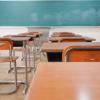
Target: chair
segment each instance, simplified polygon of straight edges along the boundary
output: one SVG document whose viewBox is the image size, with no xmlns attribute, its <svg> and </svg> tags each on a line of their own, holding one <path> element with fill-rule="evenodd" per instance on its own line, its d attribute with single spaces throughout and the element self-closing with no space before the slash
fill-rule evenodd
<svg viewBox="0 0 100 100">
<path fill-rule="evenodd" d="M 62 61 L 65 62 L 65 61 L 72 62 L 100 62 L 100 45 L 99 47 L 95 46 L 73 46 L 69 47 L 65 47 L 63 50 L 62 55 Z"/>
<path fill-rule="evenodd" d="M 21 52 L 22 58 L 21 58 L 21 61 L 24 61 L 25 60 L 25 57 L 24 57 L 25 55 L 24 55 L 25 48 L 23 48 L 23 41 L 13 41 L 13 55 L 15 56 L 16 55 L 16 50 L 17 52 Z M 29 69 L 28 72 L 31 72 L 32 68 L 30 63 L 30 51 L 29 51 L 29 46 L 27 45 L 27 54 L 29 54 L 28 56 L 29 56 L 29 60 L 28 60 L 29 63 L 28 64 L 29 64 L 28 70 Z M 28 37 L 24 35 L 9 35 L 5 37 L 12 38 L 13 39 L 13 36 L 14 38 L 19 38 L 19 37 L 21 38 L 21 37 L 24 38 L 25 37 Z M 14 67 L 10 67 L 10 69 L 8 70 L 8 73 L 12 72 L 14 68 Z M 24 67 L 22 66 L 17 67 L 17 69 L 23 69 Z M 25 71 L 19 71 L 17 73 L 24 73 Z M 27 43 L 28 44 L 28 43 Z"/>
<path fill-rule="evenodd" d="M 5 50 L 9 51 L 9 52 L 8 56 L 0 56 L 0 63 L 5 63 L 10 62 L 10 66 L 11 68 L 11 63 L 14 63 L 14 75 L 15 73 L 14 77 L 15 77 L 14 81 L 9 81 L 11 80 L 7 81 L 2 81 L 4 80 L 0 81 L 0 84 L 14 84 L 14 88 L 12 90 L 10 89 L 9 91 L 5 90 L 5 92 L 3 91 L 0 92 L 0 94 L 10 94 L 16 92 L 18 86 L 17 81 L 17 74 L 16 65 L 16 61 L 18 57 L 12 55 L 13 43 L 10 39 L 6 38 L 0 38 L 0 43 L 4 43 L 4 45 L 0 46 L 0 52 L 1 50 Z"/>
</svg>

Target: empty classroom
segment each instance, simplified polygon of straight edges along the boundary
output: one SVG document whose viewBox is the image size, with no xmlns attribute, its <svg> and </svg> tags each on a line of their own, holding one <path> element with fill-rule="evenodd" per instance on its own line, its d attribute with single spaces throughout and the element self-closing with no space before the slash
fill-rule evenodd
<svg viewBox="0 0 100 100">
<path fill-rule="evenodd" d="M 0 0 L 0 14 L 1 12 L 0 19 L 0 100 L 100 100 L 100 76 L 99 78 L 100 72 L 100 1 L 96 0 L 37 0 L 30 0 L 32 1 L 24 0 L 19 1 L 11 0 L 4 1 Z"/>
</svg>

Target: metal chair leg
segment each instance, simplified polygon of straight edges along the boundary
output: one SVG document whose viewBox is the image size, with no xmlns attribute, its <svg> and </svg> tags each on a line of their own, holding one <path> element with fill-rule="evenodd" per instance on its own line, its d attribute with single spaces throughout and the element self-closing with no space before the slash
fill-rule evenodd
<svg viewBox="0 0 100 100">
<path fill-rule="evenodd" d="M 17 72 L 16 65 L 16 61 L 13 62 L 14 64 L 15 77 L 14 81 L 0 81 L 0 84 L 14 84 L 14 88 L 9 90 L 10 91 L 5 90 L 5 91 L 0 92 L 0 95 L 8 95 L 16 92 L 19 85 L 18 86 L 17 79 Z"/>
<path fill-rule="evenodd" d="M 29 66 L 31 70 L 31 63 L 30 62 L 31 58 L 30 55 L 31 57 L 30 53 L 30 49 L 28 45 L 28 49 L 29 61 Z"/>
<path fill-rule="evenodd" d="M 8 74 L 9 73 L 13 70 L 11 61 L 10 63 L 10 69 L 8 70 Z"/>
<path fill-rule="evenodd" d="M 29 55 L 28 65 L 29 63 L 28 72 L 28 73 L 32 71 L 33 67 L 32 69 L 30 60 L 31 59 L 30 56 L 30 48 L 28 47 L 27 49 L 27 53 L 25 54 Z M 16 72 L 22 74 L 26 72 L 22 70 L 22 69 L 26 69 L 22 66 L 18 66 L 17 69 L 17 70 L 21 70 L 23 71 L 21 71 Z M 26 58 L 25 57 L 24 53 L 22 51 L 22 59 L 20 60 L 25 61 Z M 14 67 L 11 67 L 8 71 L 8 73 L 13 72 L 14 72 Z M 14 49 L 13 54 L 15 57 L 15 51 Z"/>
<path fill-rule="evenodd" d="M 9 73 L 13 70 L 11 61 L 10 63 L 10 69 L 8 70 L 8 74 Z M 12 55 L 12 51 L 9 51 L 9 55 L 11 56 Z M 13 54 L 15 57 L 15 50 L 13 50 Z"/>
<path fill-rule="evenodd" d="M 36 58 L 36 53 L 35 55 L 36 51 L 35 53 L 35 48 L 33 48 L 33 63 L 34 73 L 36 69 L 36 60 L 35 62 Z"/>
</svg>

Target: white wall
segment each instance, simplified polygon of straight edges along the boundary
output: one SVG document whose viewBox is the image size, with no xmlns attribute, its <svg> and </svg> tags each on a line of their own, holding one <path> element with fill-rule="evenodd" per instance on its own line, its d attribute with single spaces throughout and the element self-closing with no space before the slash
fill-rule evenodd
<svg viewBox="0 0 100 100">
<path fill-rule="evenodd" d="M 86 36 L 91 37 L 97 39 L 95 40 L 100 42 L 100 27 L 98 26 L 62 26 L 60 27 L 51 27 L 50 31 L 50 35 L 54 32 L 71 32 L 82 35 L 82 36 Z"/>
<path fill-rule="evenodd" d="M 20 33 L 27 32 L 28 32 L 28 28 L 26 27 L 0 27 L 0 37 L 7 35 L 14 35 L 15 33 L 15 35 Z"/>
</svg>

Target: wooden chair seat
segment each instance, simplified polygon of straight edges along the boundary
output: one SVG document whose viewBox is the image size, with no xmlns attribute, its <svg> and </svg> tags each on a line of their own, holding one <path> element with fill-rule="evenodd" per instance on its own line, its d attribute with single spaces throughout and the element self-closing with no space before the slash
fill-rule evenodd
<svg viewBox="0 0 100 100">
<path fill-rule="evenodd" d="M 24 53 L 24 48 L 20 47 L 14 47 L 13 50 L 16 51 L 21 51 L 22 52 L 23 51 Z"/>
<path fill-rule="evenodd" d="M 0 57 L 0 63 L 5 62 L 11 62 L 16 61 L 18 57 L 14 56 L 10 57 Z"/>
</svg>

